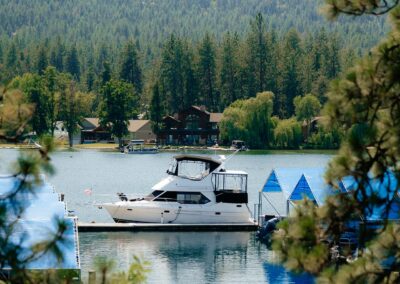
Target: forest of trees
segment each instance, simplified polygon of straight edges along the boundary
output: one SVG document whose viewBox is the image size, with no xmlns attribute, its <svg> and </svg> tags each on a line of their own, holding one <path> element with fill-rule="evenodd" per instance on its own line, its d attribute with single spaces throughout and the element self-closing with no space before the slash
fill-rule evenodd
<svg viewBox="0 0 400 284">
<path fill-rule="evenodd" d="M 29 72 L 41 75 L 47 66 L 54 66 L 58 72 L 69 73 L 78 84 L 79 90 L 98 93 L 104 82 L 111 78 L 120 79 L 134 85 L 136 94 L 141 95 L 141 112 L 144 112 L 151 99 L 154 85 L 158 84 L 160 97 L 164 103 L 160 112 L 165 113 L 173 113 L 192 104 L 204 105 L 211 111 L 221 111 L 236 99 L 253 97 L 259 92 L 269 90 L 276 94 L 274 113 L 284 118 L 293 115 L 293 105 L 292 101 L 295 96 L 312 92 L 320 97 L 321 103 L 329 80 L 337 76 L 341 70 L 349 66 L 356 56 L 352 51 L 344 48 L 341 38 L 335 33 L 328 33 L 324 28 L 312 35 L 303 36 L 294 28 L 283 34 L 278 34 L 274 29 L 269 29 L 261 13 L 250 21 L 249 32 L 242 37 L 235 33 L 227 32 L 219 42 L 214 35 L 208 33 L 197 43 L 191 43 L 190 39 L 172 34 L 163 43 L 159 58 L 149 67 L 144 66 L 143 57 L 135 40 L 127 40 L 118 51 L 117 59 L 113 61 L 110 49 L 103 45 L 97 56 L 80 52 L 74 44 L 66 44 L 59 38 L 54 46 L 48 46 L 44 41 L 28 53 L 12 44 L 8 47 L 1 48 L 0 65 L 0 79 L 5 84 L 15 77 Z"/>
<path fill-rule="evenodd" d="M 51 1 L 40 9 L 36 6 L 41 1 L 32 1 L 29 9 L 24 9 L 12 19 L 7 17 L 1 26 L 0 51 L 0 81 L 7 89 L 19 87 L 28 97 L 28 101 L 36 103 L 36 112 L 40 112 L 31 122 L 33 130 L 39 134 L 53 132 L 55 120 L 62 120 L 68 125 L 65 113 L 57 112 L 61 103 L 74 108 L 69 110 L 76 118 L 84 115 L 100 117 L 105 126 L 114 120 L 108 116 L 112 110 L 105 107 L 111 94 L 125 83 L 130 85 L 123 88 L 127 98 L 117 98 L 131 107 L 123 112 L 125 121 L 138 115 L 152 120 L 156 131 L 160 126 L 161 117 L 174 113 L 191 105 L 204 105 L 209 111 L 222 112 L 235 101 L 253 98 L 259 93 L 268 91 L 274 93 L 272 114 L 278 127 L 275 132 L 287 135 L 289 126 L 293 126 L 290 119 L 295 116 L 294 98 L 312 93 L 322 105 L 326 100 L 324 95 L 330 81 L 351 65 L 365 47 L 372 44 L 371 36 L 358 41 L 356 30 L 367 30 L 371 23 L 380 27 L 375 33 L 384 32 L 384 21 L 369 19 L 347 25 L 347 31 L 341 30 L 342 25 L 317 28 L 319 16 L 304 18 L 290 17 L 294 22 L 289 25 L 299 28 L 284 28 L 285 24 L 277 25 L 278 21 L 271 22 L 278 10 L 292 13 L 300 8 L 315 14 L 315 6 L 304 0 L 293 10 L 275 1 L 258 4 L 250 0 L 249 5 L 261 12 L 251 17 L 246 7 L 241 15 L 239 23 L 245 18 L 248 23 L 241 25 L 222 16 L 228 23 L 223 30 L 219 24 L 212 28 L 213 33 L 201 29 L 202 33 L 188 33 L 181 29 L 163 30 L 151 40 L 143 36 L 152 29 L 141 26 L 141 20 L 129 26 L 124 37 L 118 37 L 118 32 L 103 28 L 103 34 L 91 39 L 91 28 L 82 24 L 72 27 L 73 32 L 67 31 L 61 24 L 68 14 L 58 14 L 65 3 Z M 185 7 L 188 13 L 196 7 L 205 11 L 237 13 L 236 8 L 242 7 L 241 1 L 189 1 Z M 116 5 L 108 12 L 115 16 L 121 13 L 132 18 L 128 4 L 137 5 L 144 9 L 142 14 L 152 15 L 157 12 L 147 4 L 125 1 L 121 1 L 120 5 Z M 280 140 L 274 140 L 274 146 L 296 148 L 298 142 Z M 48 17 L 43 20 L 43 27 L 49 37 L 43 37 L 37 24 L 39 15 Z M 85 101 L 84 108 L 78 113 L 74 107 L 76 102 L 67 101 L 72 98 Z M 73 9 L 76 13 L 90 13 L 80 0 Z M 256 142 L 252 145 L 262 149 L 271 145 L 268 141 Z M 49 83 L 49 76 L 63 78 L 60 87 L 55 79 Z M 309 137 L 316 140 L 314 144 L 327 144 L 323 138 Z M 99 4 L 98 11 L 102 14 L 103 1 L 91 1 Z M 26 32 L 26 21 L 33 23 L 30 32 Z M 18 4 L 6 3 L 2 12 Z M 27 87 L 18 83 L 21 79 L 30 82 Z M 35 16 L 31 18 L 26 14 L 31 8 Z M 110 81 L 115 88 L 107 91 L 107 85 Z M 60 29 L 65 32 L 63 37 L 51 35 L 60 35 Z M 32 94 L 32 86 L 40 91 Z M 82 28 L 88 37 L 81 37 Z M 167 5 L 162 1 L 153 5 Z M 120 11 L 120 7 L 127 7 L 125 12 Z M 117 21 L 109 27 L 119 26 Z M 52 23 L 57 16 L 60 22 Z M 120 138 L 124 132 L 117 131 Z M 170 1 L 168 5 L 174 5 L 175 1 Z M 234 138 L 226 134 L 226 139 Z"/>
</svg>

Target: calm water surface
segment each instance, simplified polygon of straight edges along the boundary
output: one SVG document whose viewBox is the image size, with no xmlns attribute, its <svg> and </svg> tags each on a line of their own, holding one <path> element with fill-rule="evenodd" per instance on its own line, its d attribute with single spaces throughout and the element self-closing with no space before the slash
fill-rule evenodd
<svg viewBox="0 0 400 284">
<path fill-rule="evenodd" d="M 147 232 L 138 233 L 80 233 L 80 243 L 83 277 L 92 266 L 93 258 L 97 255 L 105 255 L 116 258 L 118 269 L 126 269 L 134 254 L 140 255 L 151 262 L 151 272 L 149 276 L 149 283 L 309 283 L 309 279 L 294 276 L 287 273 L 281 266 L 272 264 L 275 258 L 274 254 L 255 240 L 254 233 L 244 232 L 161 233 Z M 69 209 L 74 210 L 81 221 L 113 222 L 104 210 L 100 210 L 92 204 L 117 200 L 116 193 L 122 192 L 140 196 L 151 192 L 151 186 L 163 178 L 172 158 L 177 153 L 161 153 L 154 155 L 127 155 L 119 153 L 84 150 L 75 152 L 56 152 L 51 156 L 57 172 L 49 179 L 58 192 L 64 192 Z M 288 154 L 258 155 L 237 154 L 227 164 L 227 168 L 243 170 L 249 173 L 248 187 L 250 208 L 257 202 L 258 192 L 273 167 L 324 167 L 332 156 L 323 154 Z M 0 173 L 9 170 L 5 165 L 17 157 L 18 152 L 14 150 L 0 150 Z M 90 197 L 84 194 L 84 189 L 92 188 L 93 193 Z"/>
</svg>

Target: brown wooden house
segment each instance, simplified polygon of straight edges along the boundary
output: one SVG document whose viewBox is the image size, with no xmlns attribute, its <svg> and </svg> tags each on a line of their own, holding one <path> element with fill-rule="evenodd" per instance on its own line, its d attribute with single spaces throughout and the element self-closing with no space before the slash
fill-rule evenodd
<svg viewBox="0 0 400 284">
<path fill-rule="evenodd" d="M 158 133 L 157 138 L 159 144 L 190 145 L 210 145 L 215 143 L 219 138 L 219 133 L 218 124 L 222 117 L 222 113 L 209 113 L 204 107 L 192 106 L 187 109 L 181 111 L 171 116 L 167 116 L 163 118 L 161 130 Z"/>
</svg>

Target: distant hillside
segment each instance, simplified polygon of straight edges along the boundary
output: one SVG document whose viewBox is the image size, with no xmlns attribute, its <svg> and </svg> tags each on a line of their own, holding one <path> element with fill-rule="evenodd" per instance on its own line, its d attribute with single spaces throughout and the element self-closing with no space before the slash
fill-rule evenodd
<svg viewBox="0 0 400 284">
<path fill-rule="evenodd" d="M 70 0 L 66 1 L 54 0 L 22 0 L 16 1 L 0 0 L 0 34 L 4 39 L 12 36 L 17 37 L 19 43 L 23 45 L 60 36 L 67 42 L 76 42 L 81 45 L 95 45 L 102 42 L 118 44 L 131 37 L 138 39 L 143 47 L 157 47 L 163 42 L 167 35 L 174 32 L 197 41 L 207 31 L 214 33 L 218 39 L 226 31 L 237 32 L 243 35 L 249 27 L 248 23 L 259 12 L 263 13 L 269 26 L 275 28 L 278 33 L 294 27 L 301 33 L 313 32 L 322 27 L 336 31 L 341 35 L 346 43 L 357 48 L 371 47 L 388 30 L 384 18 L 370 17 L 364 17 L 357 19 L 348 17 L 335 23 L 330 23 L 322 16 L 318 12 L 319 7 L 323 4 L 323 0 Z"/>
</svg>

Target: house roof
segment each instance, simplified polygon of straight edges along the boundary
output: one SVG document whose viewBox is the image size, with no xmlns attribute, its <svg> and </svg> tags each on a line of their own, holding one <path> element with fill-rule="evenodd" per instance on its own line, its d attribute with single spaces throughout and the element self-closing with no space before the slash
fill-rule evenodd
<svg viewBox="0 0 400 284">
<path fill-rule="evenodd" d="M 163 120 L 171 120 L 176 122 L 180 122 L 181 121 L 177 119 L 174 117 L 169 115 L 164 117 L 163 116 Z"/>
<path fill-rule="evenodd" d="M 223 116 L 223 114 L 221 113 L 210 113 L 210 117 L 209 121 L 213 123 L 219 123 L 221 120 Z"/>
<path fill-rule="evenodd" d="M 150 122 L 150 120 L 129 120 L 128 131 L 132 133 L 132 132 L 136 132 L 142 128 L 144 126 Z"/>
<path fill-rule="evenodd" d="M 84 118 L 84 120 L 85 120 L 89 123 L 93 125 L 94 128 L 98 127 L 100 125 L 99 120 L 99 118 Z"/>
<path fill-rule="evenodd" d="M 197 109 L 198 110 L 207 114 L 211 114 L 204 108 L 206 107 L 192 105 L 191 108 Z"/>
</svg>

